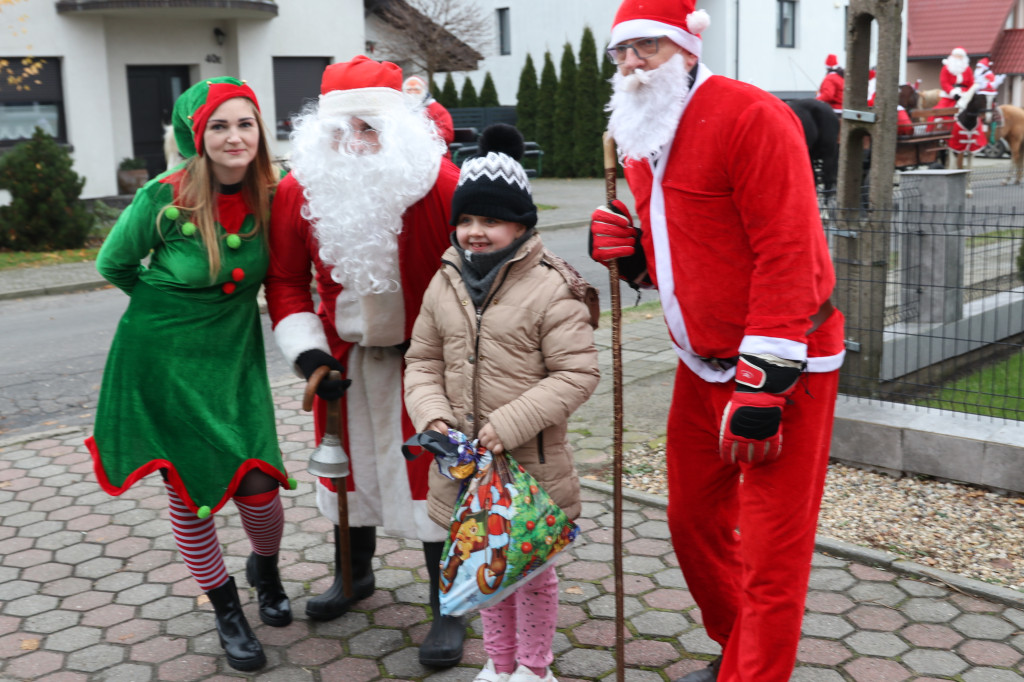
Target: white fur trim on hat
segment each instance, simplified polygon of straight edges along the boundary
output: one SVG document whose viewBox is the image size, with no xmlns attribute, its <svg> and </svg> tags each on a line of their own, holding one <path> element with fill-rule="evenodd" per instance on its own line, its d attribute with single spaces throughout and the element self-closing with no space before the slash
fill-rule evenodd
<svg viewBox="0 0 1024 682">
<path fill-rule="evenodd" d="M 705 10 L 697 10 L 687 15 L 687 24 L 691 32 L 670 24 L 648 19 L 634 19 L 621 22 L 613 27 L 609 43 L 609 47 L 634 39 L 646 37 L 667 37 L 679 46 L 698 57 L 701 56 L 702 40 L 694 33 L 699 33 L 710 25 L 710 18 Z"/>
<path fill-rule="evenodd" d="M 957 47 L 952 50 L 951 54 L 955 56 L 965 57 L 967 54 L 965 50 L 961 47 Z"/>
<path fill-rule="evenodd" d="M 387 87 L 370 87 L 350 90 L 335 90 L 319 96 L 319 111 L 321 115 L 330 116 L 370 116 L 377 115 L 394 110 L 400 110 L 406 106 L 403 94 L 398 90 Z"/>
</svg>

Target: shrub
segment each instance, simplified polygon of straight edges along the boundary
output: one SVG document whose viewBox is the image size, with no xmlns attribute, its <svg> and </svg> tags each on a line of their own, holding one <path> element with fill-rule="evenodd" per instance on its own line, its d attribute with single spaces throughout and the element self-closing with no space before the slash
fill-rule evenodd
<svg viewBox="0 0 1024 682">
<path fill-rule="evenodd" d="M 579 50 L 579 61 L 576 76 L 572 133 L 573 137 L 573 173 L 579 177 L 600 177 L 602 173 L 603 149 L 602 134 L 605 128 L 602 97 L 601 79 L 595 39 L 589 26 L 584 29 Z"/>
<path fill-rule="evenodd" d="M 516 110 L 517 120 L 517 126 L 526 140 L 535 140 L 537 136 L 538 81 L 532 57 L 527 53 L 525 64 L 521 72 L 518 86 Z"/>
<path fill-rule="evenodd" d="M 555 137 L 553 147 L 554 156 L 553 163 L 555 175 L 559 177 L 574 177 L 574 141 L 573 128 L 575 117 L 575 103 L 577 67 L 571 44 L 567 42 L 564 46 L 560 69 L 558 89 L 555 97 L 553 127 Z"/>
<path fill-rule="evenodd" d="M 439 94 L 435 94 L 435 99 L 447 109 L 453 109 L 459 107 L 459 99 L 458 92 L 451 73 L 447 73 L 441 90 Z"/>
<path fill-rule="evenodd" d="M 37 126 L 31 139 L 19 145 L 4 156 L 0 168 L 0 187 L 9 191 L 12 198 L 11 204 L 0 208 L 0 246 L 21 251 L 41 251 L 78 248 L 83 247 L 94 220 L 79 198 L 86 179 L 73 171 L 70 155 L 49 135 Z"/>
<path fill-rule="evenodd" d="M 536 130 L 535 139 L 544 151 L 549 175 L 554 175 L 554 156 L 555 152 L 554 147 L 555 134 L 554 125 L 554 106 L 556 95 L 558 91 L 558 79 L 550 51 L 545 54 L 538 92 L 536 115 Z"/>
<path fill-rule="evenodd" d="M 495 84 L 489 71 L 485 73 L 485 78 L 481 89 L 479 99 L 479 106 L 484 107 L 498 107 L 500 104 Z"/>
<path fill-rule="evenodd" d="M 467 76 L 464 82 L 460 96 L 459 101 L 459 107 L 480 107 L 479 98 L 475 86 L 470 78 Z"/>
<path fill-rule="evenodd" d="M 130 158 L 126 157 L 119 163 L 119 170 L 124 171 L 146 169 L 147 165 L 145 159 L 139 158 Z"/>
</svg>

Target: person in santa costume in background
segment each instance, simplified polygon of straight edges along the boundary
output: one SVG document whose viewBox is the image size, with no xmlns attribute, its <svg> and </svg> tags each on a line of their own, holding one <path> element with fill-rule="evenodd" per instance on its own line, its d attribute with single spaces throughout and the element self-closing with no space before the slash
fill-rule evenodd
<svg viewBox="0 0 1024 682">
<path fill-rule="evenodd" d="M 681 678 L 687 682 L 788 682 L 795 664 L 820 503 L 828 461 L 839 368 L 844 357 L 843 316 L 829 301 L 835 279 L 819 216 L 815 188 L 800 124 L 792 110 L 775 97 L 751 85 L 715 75 L 700 61 L 701 33 L 711 22 L 704 10 L 694 11 L 694 0 L 624 0 L 614 20 L 608 53 L 619 66 L 613 82 L 609 124 L 636 204 L 639 228 L 622 202 L 596 209 L 591 221 L 591 256 L 602 263 L 617 258 L 621 277 L 632 284 L 657 286 L 673 346 L 679 358 L 667 428 L 668 518 L 674 548 L 688 586 L 700 607 L 707 634 L 723 647 L 720 659 Z"/>
<path fill-rule="evenodd" d="M 403 355 L 425 291 L 449 242 L 450 205 L 459 170 L 443 157 L 444 145 L 430 121 L 407 107 L 399 66 L 361 56 L 325 68 L 319 101 L 297 117 L 292 135 L 291 171 L 277 188 L 271 220 L 271 261 L 266 282 L 266 294 L 276 342 L 299 374 L 307 378 L 322 365 L 342 372 L 342 379 L 321 381 L 314 404 L 317 442 L 325 424 L 325 401 L 342 398 L 342 445 L 352 460 L 348 489 L 353 598 L 345 599 L 337 551 L 335 580 L 328 592 L 307 601 L 306 614 L 316 620 L 334 619 L 374 592 L 373 558 L 378 525 L 389 535 L 422 541 L 431 585 L 432 628 L 420 648 L 421 663 L 439 668 L 458 664 L 466 627 L 460 618 L 442 617 L 437 603 L 439 563 L 446 532 L 428 518 L 426 506 L 430 457 L 406 463 L 400 446 L 413 432 L 402 400 Z M 316 482 L 319 510 L 337 523 L 337 496 L 330 478 Z M 320 306 L 315 310 L 309 288 L 313 265 Z"/>
<path fill-rule="evenodd" d="M 979 91 L 987 95 L 990 93 L 996 93 L 1006 77 L 1006 74 L 996 74 L 993 70 L 994 62 L 991 62 L 986 56 L 978 61 L 973 74 L 974 80 L 978 85 Z"/>
<path fill-rule="evenodd" d="M 418 76 L 412 75 L 403 82 L 403 92 L 409 97 L 414 111 L 423 111 L 434 123 L 437 127 L 438 133 L 447 146 L 454 142 L 454 129 L 452 117 L 446 108 L 434 99 L 425 80 Z M 452 158 L 446 148 L 445 154 L 447 158 Z"/>
<path fill-rule="evenodd" d="M 118 496 L 147 474 L 160 471 L 168 494 L 173 537 L 184 562 L 214 607 L 219 640 L 231 668 L 251 672 L 266 663 L 265 653 L 243 614 L 234 579 L 226 569 L 213 517 L 231 498 L 253 549 L 246 563 L 246 579 L 257 589 L 261 622 L 280 628 L 292 622 L 291 606 L 278 575 L 278 551 L 285 521 L 278 489 L 295 487 L 286 474 L 276 434 L 274 409 L 267 373 L 257 294 L 269 261 L 267 237 L 271 197 L 279 175 L 272 163 L 255 93 L 241 80 L 224 77 L 203 80 L 187 89 L 175 102 L 172 117 L 176 145 L 186 162 L 156 177 L 139 190 L 104 242 L 96 261 L 99 272 L 131 297 L 114 338 L 104 372 L 93 435 L 87 440 L 99 482 L 106 492 Z"/>
<path fill-rule="evenodd" d="M 828 54 L 826 60 L 826 75 L 821 84 L 815 98 L 829 104 L 837 113 L 841 113 L 842 109 L 844 82 L 844 70 L 839 64 L 836 54 Z"/>
<path fill-rule="evenodd" d="M 957 106 L 961 108 L 965 107 L 973 94 L 975 81 L 973 73 L 970 68 L 970 61 L 966 52 L 963 47 L 955 47 L 947 58 L 943 59 L 940 74 L 940 81 L 941 97 L 935 108 L 943 108 Z"/>
</svg>

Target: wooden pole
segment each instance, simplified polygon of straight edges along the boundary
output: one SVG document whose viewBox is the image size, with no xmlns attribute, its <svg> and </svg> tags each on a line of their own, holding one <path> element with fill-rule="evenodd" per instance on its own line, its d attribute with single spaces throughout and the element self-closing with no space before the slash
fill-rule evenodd
<svg viewBox="0 0 1024 682">
<path fill-rule="evenodd" d="M 622 552 L 623 518 L 622 486 L 623 464 L 622 450 L 623 444 L 623 404 L 621 330 L 621 309 L 618 266 L 617 260 L 608 261 L 611 307 L 612 330 L 613 416 L 613 526 L 616 650 L 616 682 L 624 682 L 625 640 L 623 558 Z M 616 199 L 617 157 L 615 143 L 609 133 L 604 132 L 604 171 L 606 202 L 609 206 Z"/>
</svg>

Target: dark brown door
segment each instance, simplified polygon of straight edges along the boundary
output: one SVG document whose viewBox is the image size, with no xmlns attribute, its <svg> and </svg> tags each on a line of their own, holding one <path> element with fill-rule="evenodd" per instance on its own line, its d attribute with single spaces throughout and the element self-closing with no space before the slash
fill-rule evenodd
<svg viewBox="0 0 1024 682">
<path fill-rule="evenodd" d="M 190 85 L 188 66 L 159 65 L 155 66 L 128 66 L 127 70 L 131 128 L 134 157 L 145 159 L 151 178 L 167 169 L 163 149 L 164 125 L 171 123 L 171 114 L 175 100 Z"/>
</svg>

